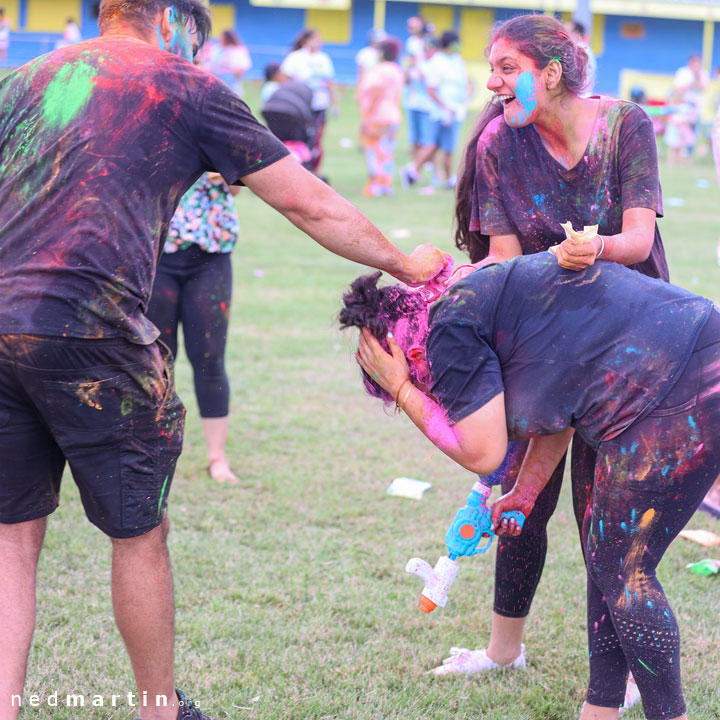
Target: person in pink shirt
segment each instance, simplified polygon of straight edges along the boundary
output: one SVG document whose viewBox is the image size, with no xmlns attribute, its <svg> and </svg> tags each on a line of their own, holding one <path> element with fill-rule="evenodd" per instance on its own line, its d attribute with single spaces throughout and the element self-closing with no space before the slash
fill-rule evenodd
<svg viewBox="0 0 720 720">
<path fill-rule="evenodd" d="M 394 156 L 398 127 L 402 117 L 401 104 L 402 91 L 405 81 L 404 74 L 397 61 L 401 50 L 401 42 L 396 38 L 390 37 L 379 43 L 380 61 L 366 72 L 358 88 L 358 95 L 362 120 L 361 135 L 368 173 L 368 180 L 362 193 L 370 198 L 393 194 Z"/>
</svg>

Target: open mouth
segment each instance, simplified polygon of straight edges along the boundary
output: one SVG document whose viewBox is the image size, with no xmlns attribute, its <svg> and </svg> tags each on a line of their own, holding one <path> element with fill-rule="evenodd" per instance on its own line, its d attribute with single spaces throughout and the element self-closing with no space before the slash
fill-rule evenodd
<svg viewBox="0 0 720 720">
<path fill-rule="evenodd" d="M 506 95 L 497 95 L 497 97 L 502 103 L 502 104 L 506 106 L 515 99 L 515 95 L 504 94 Z"/>
</svg>

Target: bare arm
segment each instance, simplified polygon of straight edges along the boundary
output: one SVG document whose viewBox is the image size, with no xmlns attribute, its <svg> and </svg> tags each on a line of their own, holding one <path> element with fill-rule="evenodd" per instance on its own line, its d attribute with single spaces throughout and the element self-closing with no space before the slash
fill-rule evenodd
<svg viewBox="0 0 720 720">
<path fill-rule="evenodd" d="M 306 170 L 291 157 L 286 157 L 265 168 L 242 178 L 244 184 L 262 199 L 326 249 L 345 258 L 386 271 L 401 281 L 411 284 L 419 284 L 436 276 L 445 265 L 447 256 L 432 246 L 421 246 L 409 257 L 395 247 L 361 212 L 321 180 Z"/>
<path fill-rule="evenodd" d="M 526 517 L 531 513 L 537 497 L 546 485 L 566 451 L 574 432 L 574 428 L 567 428 L 560 433 L 532 438 L 522 464 L 515 484 L 511 491 L 492 503 L 492 522 L 494 530 L 500 528 L 502 534 L 519 535 L 521 528 L 506 520 L 500 522 L 501 513 L 514 510 L 518 510 L 524 513 Z"/>
<path fill-rule="evenodd" d="M 509 235 L 500 235 L 490 236 L 489 241 L 490 244 L 488 257 L 478 263 L 479 268 L 488 264 L 501 262 L 523 254 L 519 240 L 515 234 Z"/>
<path fill-rule="evenodd" d="M 556 255 L 561 266 L 571 270 L 581 270 L 593 264 L 601 251 L 599 259 L 615 262 L 624 265 L 632 265 L 646 260 L 650 254 L 654 241 L 656 214 L 654 210 L 646 208 L 631 208 L 623 212 L 622 230 L 619 234 L 607 236 L 597 236 L 592 242 L 582 243 L 566 240 L 558 246 Z"/>
</svg>

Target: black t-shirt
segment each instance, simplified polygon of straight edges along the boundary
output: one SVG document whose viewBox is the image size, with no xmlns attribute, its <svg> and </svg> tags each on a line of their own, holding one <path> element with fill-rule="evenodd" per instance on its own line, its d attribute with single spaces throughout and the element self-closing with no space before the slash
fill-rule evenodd
<svg viewBox="0 0 720 720">
<path fill-rule="evenodd" d="M 711 301 L 663 281 L 646 276 L 615 263 L 601 261 L 581 272 L 562 269 L 553 255 L 545 252 L 516 258 L 478 270 L 452 287 L 431 309 L 427 352 L 432 376 L 431 391 L 453 423 L 467 417 L 504 390 L 509 439 L 516 440 L 556 433 L 572 425 L 592 446 L 614 437 L 659 404 L 678 379 L 712 308 Z"/>
<path fill-rule="evenodd" d="M 254 118 L 248 108 L 225 84 L 179 57 L 129 37 L 105 36 L 50 53 L 13 72 L 0 83 L 0 334 L 21 333 L 88 338 L 122 336 L 141 345 L 154 341 L 159 332 L 144 316 L 153 282 L 156 264 L 171 218 L 182 195 L 204 171 L 218 171 L 230 184 L 288 155 L 286 148 Z"/>
<path fill-rule="evenodd" d="M 574 228 L 598 224 L 601 236 L 621 233 L 623 211 L 634 208 L 647 208 L 662 216 L 662 200 L 658 172 L 656 140 L 651 120 L 639 105 L 600 96 L 598 111 L 591 138 L 582 159 L 571 169 L 564 167 L 548 151 L 534 126 L 515 128 L 508 126 L 502 116 L 492 119 L 478 140 L 472 214 L 470 229 L 489 235 L 516 234 L 524 254 L 543 251 L 566 239 L 560 224 L 570 220 Z M 633 267 L 646 275 L 669 279 L 667 264 L 660 234 L 656 222 L 654 243 L 649 258 Z"/>
</svg>

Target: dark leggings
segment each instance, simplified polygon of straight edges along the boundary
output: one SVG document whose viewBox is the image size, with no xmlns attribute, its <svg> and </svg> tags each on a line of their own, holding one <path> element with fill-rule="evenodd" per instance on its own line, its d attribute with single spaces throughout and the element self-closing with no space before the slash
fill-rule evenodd
<svg viewBox="0 0 720 720">
<path fill-rule="evenodd" d="M 161 338 L 171 349 L 173 356 L 177 355 L 177 335 L 178 323 L 182 323 L 187 355 L 193 368 L 195 390 L 201 417 L 206 418 L 226 417 L 229 412 L 230 389 L 224 361 L 232 288 L 232 267 L 229 253 L 208 253 L 193 245 L 188 249 L 161 255 L 147 316 L 161 330 Z"/>
<path fill-rule="evenodd" d="M 547 524 L 556 507 L 562 483 L 565 466 L 565 457 L 563 457 L 548 483 L 538 497 L 532 512 L 525 522 L 521 536 L 499 538 L 495 571 L 495 590 L 494 611 L 501 616 L 518 618 L 527 616 L 543 570 L 547 548 Z M 593 482 L 595 462 L 595 450 L 576 435 L 572 443 L 571 469 L 574 513 L 580 533 Z M 514 455 L 508 470 L 502 474 L 502 491 L 507 493 L 514 484 L 528 443 L 511 443 L 511 450 Z"/>
<path fill-rule="evenodd" d="M 650 720 L 674 718 L 685 712 L 680 673 L 680 641 L 677 623 L 655 571 L 667 548 L 691 517 L 720 472 L 720 333 L 720 314 L 713 312 L 679 381 L 657 409 L 612 440 L 599 444 L 594 485 L 583 529 L 588 577 L 588 632 L 590 656 L 590 680 L 587 701 L 602 707 L 620 707 L 628 671 L 632 671 L 641 693 L 645 715 Z"/>
<path fill-rule="evenodd" d="M 675 386 L 658 408 L 613 439 L 600 444 L 597 455 L 579 437 L 574 440 L 572 458 L 573 501 L 576 519 L 580 523 L 588 580 L 588 631 L 590 658 L 590 678 L 587 701 L 601 707 L 619 707 L 623 701 L 628 670 L 632 671 L 641 693 L 646 717 L 650 720 L 676 718 L 685 712 L 680 673 L 680 644 L 677 623 L 654 571 L 665 551 L 695 511 L 720 472 L 720 438 L 716 438 L 720 420 L 720 315 L 714 311 L 700 336 L 688 364 Z M 496 566 L 496 613 L 511 617 L 526 616 L 543 567 L 547 543 L 545 526 L 557 503 L 564 462 L 562 462 L 538 500 L 519 538 L 504 538 L 499 544 Z M 504 483 L 512 485 L 524 452 L 520 451 Z"/>
</svg>

